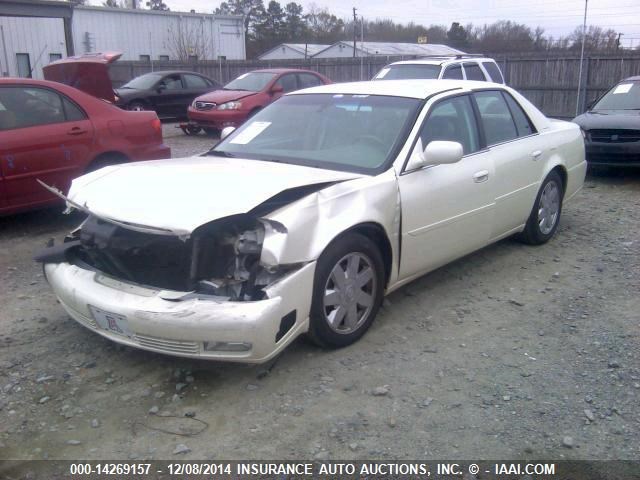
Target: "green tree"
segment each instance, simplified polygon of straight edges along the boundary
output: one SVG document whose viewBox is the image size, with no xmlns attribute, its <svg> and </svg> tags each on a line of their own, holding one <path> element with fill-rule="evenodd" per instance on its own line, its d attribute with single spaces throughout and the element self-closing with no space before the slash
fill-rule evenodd
<svg viewBox="0 0 640 480">
<path fill-rule="evenodd" d="M 149 0 L 146 2 L 146 6 L 151 10 L 168 11 L 169 9 L 163 0 Z"/>
<path fill-rule="evenodd" d="M 121 8 L 123 7 L 122 3 L 117 0 L 107 0 L 103 1 L 103 7 L 117 8 Z"/>
<path fill-rule="evenodd" d="M 325 43 L 327 44 L 334 43 L 345 38 L 345 25 L 343 21 L 332 14 L 325 8 L 320 9 L 314 6 L 312 6 L 309 12 L 304 17 L 308 27 L 311 39 L 318 43 Z"/>
<path fill-rule="evenodd" d="M 308 33 L 308 29 L 303 17 L 303 8 L 301 5 L 294 2 L 290 2 L 285 7 L 285 29 L 287 38 L 292 42 L 297 43 L 303 42 L 307 39 Z"/>
<path fill-rule="evenodd" d="M 470 47 L 469 34 L 467 30 L 461 25 L 457 22 L 453 22 L 447 34 L 448 44 L 454 48 L 463 49 Z"/>
</svg>

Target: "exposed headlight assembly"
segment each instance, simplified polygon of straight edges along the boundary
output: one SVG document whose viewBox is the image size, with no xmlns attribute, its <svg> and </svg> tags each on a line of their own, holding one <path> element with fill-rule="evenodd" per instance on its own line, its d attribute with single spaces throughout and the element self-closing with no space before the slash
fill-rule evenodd
<svg viewBox="0 0 640 480">
<path fill-rule="evenodd" d="M 237 101 L 232 101 L 220 105 L 216 108 L 219 110 L 237 110 L 241 108 L 242 104 L 241 102 Z"/>
</svg>

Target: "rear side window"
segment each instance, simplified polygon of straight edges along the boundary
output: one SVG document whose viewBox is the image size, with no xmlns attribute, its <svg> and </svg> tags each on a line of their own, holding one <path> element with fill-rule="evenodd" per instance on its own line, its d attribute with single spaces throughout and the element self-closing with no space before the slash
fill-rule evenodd
<svg viewBox="0 0 640 480">
<path fill-rule="evenodd" d="M 66 121 L 77 121 L 81 120 L 86 119 L 86 115 L 80 108 L 65 97 L 62 97 L 65 115 Z"/>
<path fill-rule="evenodd" d="M 464 67 L 466 75 L 466 79 L 468 80 L 487 81 L 479 65 L 473 61 L 469 63 L 464 63 Z"/>
<path fill-rule="evenodd" d="M 462 80 L 463 79 L 462 68 L 460 65 L 451 65 L 446 68 L 442 78 L 445 79 L 458 79 Z"/>
<path fill-rule="evenodd" d="M 186 82 L 187 88 L 194 89 L 209 88 L 210 85 L 208 83 L 205 79 L 196 75 L 189 74 L 185 74 L 183 77 Z"/>
<path fill-rule="evenodd" d="M 483 62 L 482 64 L 491 77 L 492 81 L 499 83 L 504 83 L 504 80 L 500 70 L 497 65 L 493 62 Z"/>
<path fill-rule="evenodd" d="M 518 137 L 517 129 L 508 106 L 500 91 L 481 91 L 474 94 L 479 110 L 486 138 L 486 142 L 488 146 L 508 141 Z"/>
<path fill-rule="evenodd" d="M 522 108 L 509 93 L 503 92 L 504 99 L 505 98 L 510 109 L 516 125 L 518 136 L 525 136 L 530 135 L 537 132 L 536 131 L 531 122 Z"/>
</svg>

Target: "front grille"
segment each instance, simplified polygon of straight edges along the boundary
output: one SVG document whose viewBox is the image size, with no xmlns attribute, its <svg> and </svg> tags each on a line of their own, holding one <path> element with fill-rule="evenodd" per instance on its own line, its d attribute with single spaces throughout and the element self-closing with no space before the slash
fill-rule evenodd
<svg viewBox="0 0 640 480">
<path fill-rule="evenodd" d="M 636 142 L 640 141 L 640 130 L 612 129 L 594 129 L 589 132 L 591 141 L 603 143 L 623 143 Z"/>
<path fill-rule="evenodd" d="M 187 341 L 171 340 L 135 334 L 134 338 L 141 346 L 150 348 L 157 350 L 180 354 L 190 354 L 195 355 L 199 354 L 199 343 L 195 342 Z"/>
<path fill-rule="evenodd" d="M 195 104 L 195 108 L 198 110 L 207 111 L 205 110 L 210 110 L 216 107 L 216 103 L 200 101 L 196 101 Z"/>
</svg>

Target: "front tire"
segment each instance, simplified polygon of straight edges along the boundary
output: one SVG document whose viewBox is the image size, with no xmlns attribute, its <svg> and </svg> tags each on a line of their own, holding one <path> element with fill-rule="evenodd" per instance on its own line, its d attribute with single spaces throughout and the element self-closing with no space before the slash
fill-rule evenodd
<svg viewBox="0 0 640 480">
<path fill-rule="evenodd" d="M 535 201 L 534 206 L 528 219 L 524 231 L 517 237 L 523 242 L 532 245 L 538 245 L 543 244 L 550 240 L 557 230 L 560 218 L 564 193 L 563 183 L 560 175 L 555 171 L 551 171 L 542 184 Z"/>
<path fill-rule="evenodd" d="M 316 269 L 308 335 L 314 343 L 324 347 L 338 348 L 352 344 L 364 335 L 372 323 L 381 305 L 385 280 L 383 260 L 379 250 L 375 244 L 365 236 L 354 233 L 348 233 L 334 241 L 319 258 Z"/>
</svg>

